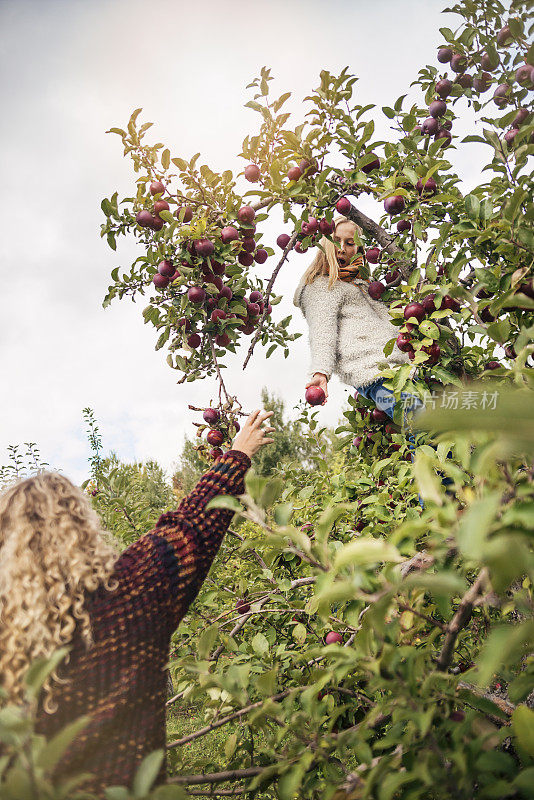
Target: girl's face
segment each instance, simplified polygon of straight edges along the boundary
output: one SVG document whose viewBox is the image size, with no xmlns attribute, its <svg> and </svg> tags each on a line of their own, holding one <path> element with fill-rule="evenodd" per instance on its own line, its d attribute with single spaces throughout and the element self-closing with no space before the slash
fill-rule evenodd
<svg viewBox="0 0 534 800">
<path fill-rule="evenodd" d="M 336 226 L 333 238 L 335 244 L 337 261 L 340 266 L 346 266 L 351 263 L 357 254 L 358 246 L 355 244 L 354 235 L 356 228 L 351 222 L 342 222 Z"/>
</svg>

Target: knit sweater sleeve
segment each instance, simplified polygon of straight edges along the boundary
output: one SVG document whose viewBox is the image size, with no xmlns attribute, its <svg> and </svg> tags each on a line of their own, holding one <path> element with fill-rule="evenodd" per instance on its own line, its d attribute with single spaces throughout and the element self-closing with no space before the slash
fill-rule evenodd
<svg viewBox="0 0 534 800">
<path fill-rule="evenodd" d="M 329 291 L 319 278 L 314 283 L 307 285 L 303 294 L 303 304 L 302 309 L 309 327 L 309 340 L 311 355 L 310 374 L 318 372 L 324 373 L 329 381 L 334 370 L 338 335 L 338 314 L 341 298 L 335 287 Z"/>
<path fill-rule="evenodd" d="M 219 495 L 230 495 L 237 496 L 244 493 L 244 476 L 251 463 L 249 457 L 241 451 L 229 450 L 217 460 L 211 469 L 203 475 L 191 493 L 182 500 L 176 510 L 162 515 L 152 530 L 124 551 L 119 560 L 130 576 L 130 596 L 140 597 L 148 621 L 149 616 L 157 626 L 162 625 L 172 634 L 194 599 L 206 577 L 233 516 L 233 511 L 219 508 L 206 511 L 206 506 L 209 500 Z"/>
</svg>

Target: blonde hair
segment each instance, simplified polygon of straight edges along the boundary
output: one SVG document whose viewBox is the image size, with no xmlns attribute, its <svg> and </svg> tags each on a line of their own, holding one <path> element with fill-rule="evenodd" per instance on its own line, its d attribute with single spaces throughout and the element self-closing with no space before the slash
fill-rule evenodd
<svg viewBox="0 0 534 800">
<path fill-rule="evenodd" d="M 335 281 L 339 280 L 339 265 L 335 253 L 336 249 L 334 243 L 324 235 L 320 240 L 316 256 L 304 274 L 303 278 L 304 284 L 311 284 L 318 276 L 329 275 L 328 289 L 331 289 Z M 348 223 L 354 226 L 356 232 L 359 239 L 363 232 L 361 228 L 353 221 L 343 216 L 339 216 L 333 219 L 334 225 L 334 233 L 338 226 L 343 223 Z"/>
<path fill-rule="evenodd" d="M 41 657 L 47 658 L 60 647 L 71 642 L 78 623 L 87 649 L 93 642 L 90 618 L 84 606 L 85 592 L 95 590 L 102 582 L 107 590 L 113 590 L 110 579 L 118 553 L 106 540 L 107 535 L 87 496 L 65 477 L 56 472 L 44 472 L 20 481 L 0 493 L 0 684 L 7 693 L 7 700 L 11 702 L 23 701 L 24 693 L 23 678 L 32 660 Z M 53 699 L 53 684 L 65 683 L 54 670 L 44 685 L 44 709 L 52 714 L 58 708 Z"/>
</svg>

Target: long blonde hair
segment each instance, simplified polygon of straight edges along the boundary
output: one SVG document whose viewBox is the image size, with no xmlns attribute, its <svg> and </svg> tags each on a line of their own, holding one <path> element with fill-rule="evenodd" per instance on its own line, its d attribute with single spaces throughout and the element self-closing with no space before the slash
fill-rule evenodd
<svg viewBox="0 0 534 800">
<path fill-rule="evenodd" d="M 316 256 L 304 274 L 303 278 L 304 284 L 311 284 L 318 276 L 329 275 L 328 290 L 332 287 L 335 281 L 339 280 L 339 265 L 336 256 L 336 249 L 334 243 L 324 235 L 320 240 Z M 356 232 L 359 240 L 362 234 L 362 229 L 355 223 L 351 220 L 343 216 L 337 216 L 334 220 L 334 232 L 341 223 L 349 223 L 354 226 Z"/>
<path fill-rule="evenodd" d="M 86 495 L 65 477 L 56 472 L 43 472 L 9 486 L 0 495 L 0 684 L 7 693 L 7 701 L 18 702 L 23 698 L 23 678 L 32 660 L 41 657 L 47 658 L 58 648 L 71 642 L 78 623 L 86 648 L 90 647 L 93 641 L 89 615 L 84 606 L 84 592 L 95 590 L 102 582 L 106 589 L 113 589 L 110 579 L 118 553 L 106 540 L 107 535 Z M 53 699 L 53 684 L 66 683 L 54 671 L 44 685 L 44 708 L 50 714 L 58 708 Z"/>
</svg>

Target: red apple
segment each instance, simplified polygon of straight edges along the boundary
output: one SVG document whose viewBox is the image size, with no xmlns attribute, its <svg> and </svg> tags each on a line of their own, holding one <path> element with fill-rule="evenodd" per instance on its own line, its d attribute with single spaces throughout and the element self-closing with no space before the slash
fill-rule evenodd
<svg viewBox="0 0 534 800">
<path fill-rule="evenodd" d="M 511 359 L 515 359 L 517 356 L 517 354 L 513 345 L 507 345 L 504 349 L 505 354 L 507 358 Z"/>
<path fill-rule="evenodd" d="M 429 314 L 436 311 L 435 301 L 435 297 L 436 297 L 435 293 L 431 293 L 422 298 L 421 304 L 424 308 L 425 312 Z"/>
<path fill-rule="evenodd" d="M 224 440 L 224 436 L 222 432 L 213 428 L 208 431 L 207 438 L 208 443 L 213 446 L 220 446 Z"/>
<path fill-rule="evenodd" d="M 372 171 L 380 167 L 380 162 L 379 157 L 375 156 L 374 160 L 360 168 L 365 174 L 369 174 Z M 373 153 L 369 154 L 370 155 L 376 155 Z"/>
<path fill-rule="evenodd" d="M 303 232 L 306 235 L 312 235 L 316 233 L 319 229 L 319 224 L 318 220 L 314 217 L 309 217 L 307 221 L 303 222 L 301 227 Z"/>
<path fill-rule="evenodd" d="M 398 349 L 404 352 L 408 352 L 413 349 L 410 341 L 411 337 L 406 333 L 400 333 L 397 337 L 396 342 Z"/>
<path fill-rule="evenodd" d="M 277 244 L 281 249 L 285 249 L 285 248 L 289 243 L 291 237 L 287 234 L 283 233 L 277 237 Z"/>
<path fill-rule="evenodd" d="M 402 219 L 397 222 L 397 231 L 400 233 L 407 231 L 410 231 L 412 226 L 410 221 L 405 219 Z"/>
<path fill-rule="evenodd" d="M 419 194 L 426 194 L 424 195 L 435 194 L 437 191 L 437 184 L 435 180 L 431 177 L 425 182 L 424 187 L 421 177 L 416 184 L 416 188 Z"/>
<path fill-rule="evenodd" d="M 219 319 L 225 319 L 227 315 L 225 311 L 221 309 L 217 308 L 215 308 L 212 312 L 210 316 L 210 320 L 215 323 L 217 323 Z"/>
<path fill-rule="evenodd" d="M 156 216 L 152 218 L 152 221 L 150 226 L 152 230 L 157 231 L 161 230 L 164 224 L 164 222 L 162 218 Z"/>
<path fill-rule="evenodd" d="M 171 261 L 167 260 L 162 260 L 158 266 L 158 272 L 162 275 L 169 278 L 175 274 L 175 268 Z"/>
<path fill-rule="evenodd" d="M 467 65 L 467 58 L 462 54 L 456 53 L 452 55 L 450 63 L 452 71 L 456 73 L 462 73 L 466 71 Z"/>
<path fill-rule="evenodd" d="M 495 90 L 493 97 L 493 102 L 499 107 L 504 107 L 508 102 L 508 97 L 511 90 L 509 84 L 500 84 Z"/>
<path fill-rule="evenodd" d="M 473 85 L 475 90 L 479 93 L 484 93 L 490 88 L 492 81 L 491 75 L 487 72 L 482 72 L 479 76 L 475 76 L 473 80 Z"/>
<path fill-rule="evenodd" d="M 294 249 L 297 253 L 301 254 L 306 253 L 308 248 L 303 246 L 302 242 L 298 241 L 297 241 Z"/>
<path fill-rule="evenodd" d="M 246 602 L 247 601 L 243 599 L 239 599 L 236 603 L 235 606 L 236 610 L 238 610 L 241 614 L 245 614 L 249 612 L 250 610 L 250 604 Z"/>
<path fill-rule="evenodd" d="M 144 228 L 151 227 L 154 218 L 151 213 L 147 210 L 140 210 L 136 215 L 136 220 L 137 224 Z"/>
<path fill-rule="evenodd" d="M 381 297 L 386 288 L 386 286 L 380 281 L 371 281 L 368 286 L 368 293 L 371 298 L 375 300 L 380 300 Z"/>
<path fill-rule="evenodd" d="M 220 333 L 215 336 L 215 343 L 220 347 L 227 347 L 230 343 L 230 338 L 228 334 L 226 333 Z"/>
<path fill-rule="evenodd" d="M 509 147 L 514 144 L 513 143 L 515 139 L 515 138 L 519 132 L 519 130 L 515 128 L 512 128 L 505 133 L 503 138 Z"/>
<path fill-rule="evenodd" d="M 250 317 L 255 317 L 259 316 L 260 312 L 260 308 L 259 304 L 251 302 L 249 302 L 247 306 L 247 312 Z"/>
<path fill-rule="evenodd" d="M 182 208 L 178 208 L 174 213 L 174 215 L 178 220 L 182 211 L 184 212 L 183 223 L 187 223 L 191 221 L 193 217 L 193 212 L 191 208 L 186 206 Z"/>
<path fill-rule="evenodd" d="M 452 137 L 449 131 L 441 127 L 440 129 L 434 138 L 437 140 L 442 140 L 445 147 L 449 145 L 452 141 Z"/>
<path fill-rule="evenodd" d="M 200 286 L 191 286 L 188 291 L 188 298 L 190 302 L 195 304 L 199 304 L 203 303 L 206 298 L 206 293 L 204 289 Z"/>
<path fill-rule="evenodd" d="M 204 258 L 211 256 L 215 250 L 213 243 L 207 238 L 202 238 L 194 242 L 195 250 L 196 254 Z"/>
<path fill-rule="evenodd" d="M 244 173 L 244 177 L 250 182 L 256 182 L 259 180 L 261 173 L 260 168 L 254 164 L 250 164 L 245 168 Z"/>
<path fill-rule="evenodd" d="M 339 213 L 346 216 L 350 212 L 351 206 L 350 200 L 346 197 L 341 197 L 336 204 L 336 208 Z"/>
<path fill-rule="evenodd" d="M 187 332 L 191 329 L 191 324 L 190 320 L 184 317 L 183 317 L 178 320 L 178 326 L 180 327 L 184 327 L 185 331 Z"/>
<path fill-rule="evenodd" d="M 240 208 L 237 214 L 239 220 L 243 223 L 248 224 L 252 223 L 255 217 L 255 211 L 251 206 L 247 205 Z"/>
<path fill-rule="evenodd" d="M 519 128 L 528 118 L 530 112 L 525 108 L 519 108 L 515 117 L 511 124 L 512 128 Z"/>
<path fill-rule="evenodd" d="M 335 643 L 341 644 L 343 641 L 343 637 L 338 632 L 334 631 L 330 631 L 325 638 L 325 642 L 327 645 Z"/>
<path fill-rule="evenodd" d="M 373 264 L 377 264 L 380 260 L 381 250 L 378 248 L 374 247 L 369 249 L 365 252 L 365 256 L 368 262 Z"/>
<path fill-rule="evenodd" d="M 237 229 L 233 226 L 225 226 L 221 231 L 221 239 L 224 244 L 226 244 L 236 240 L 239 238 L 239 233 Z"/>
<path fill-rule="evenodd" d="M 430 104 L 429 109 L 429 113 L 431 117 L 438 118 L 443 116 L 447 112 L 447 107 L 446 103 L 442 100 L 435 100 Z"/>
<path fill-rule="evenodd" d="M 412 317 L 416 318 L 418 322 L 421 322 L 425 316 L 425 310 L 421 303 L 414 302 L 407 305 L 404 310 L 403 314 L 405 319 L 408 320 Z"/>
<path fill-rule="evenodd" d="M 256 248 L 256 242 L 254 238 L 249 237 L 242 239 L 242 244 L 243 250 L 247 251 L 245 252 L 253 253 Z"/>
<path fill-rule="evenodd" d="M 425 135 L 434 135 L 438 132 L 439 128 L 439 121 L 433 117 L 427 117 L 421 124 L 421 133 Z"/>
<path fill-rule="evenodd" d="M 453 310 L 451 311 L 455 312 L 459 312 L 461 307 L 459 302 L 454 298 L 448 295 L 445 295 L 442 300 L 441 308 Z"/>
<path fill-rule="evenodd" d="M 452 89 L 453 85 L 452 81 L 448 79 L 442 79 L 436 83 L 435 90 L 442 100 L 445 100 L 449 95 Z"/>
<path fill-rule="evenodd" d="M 495 71 L 499 65 L 499 61 L 497 64 L 492 64 L 492 61 L 489 55 L 484 51 L 481 56 L 481 65 L 482 69 L 491 72 Z"/>
<path fill-rule="evenodd" d="M 515 73 L 515 79 L 519 84 L 528 88 L 532 87 L 532 69 L 531 65 L 524 64 L 517 69 Z"/>
<path fill-rule="evenodd" d="M 212 425 L 219 421 L 220 417 L 220 413 L 217 409 L 209 408 L 204 410 L 203 415 L 204 420 L 207 424 Z"/>
<path fill-rule="evenodd" d="M 509 26 L 505 25 L 497 34 L 496 39 L 498 46 L 505 46 L 511 43 L 513 39 Z"/>
<path fill-rule="evenodd" d="M 213 448 L 210 450 L 210 454 L 211 458 L 215 460 L 223 455 L 223 451 L 219 448 Z"/>
<path fill-rule="evenodd" d="M 425 352 L 431 357 L 427 360 L 427 364 L 431 362 L 433 364 L 437 363 L 439 360 L 441 352 L 440 346 L 435 342 L 431 345 L 423 348 L 424 352 Z"/>
<path fill-rule="evenodd" d="M 254 256 L 254 260 L 259 264 L 264 264 L 268 257 L 268 254 L 266 250 L 262 248 L 259 248 L 256 252 Z"/>
<path fill-rule="evenodd" d="M 384 201 L 384 205 L 385 211 L 390 215 L 401 214 L 405 207 L 404 197 L 400 195 L 394 195 L 388 198 Z"/>
<path fill-rule="evenodd" d="M 308 403 L 313 406 L 322 404 L 325 399 L 325 394 L 323 390 L 320 386 L 311 386 L 306 389 L 305 398 Z"/>
<path fill-rule="evenodd" d="M 302 173 L 301 169 L 297 166 L 293 166 L 295 167 L 290 168 L 287 174 L 288 179 L 291 181 L 297 181 L 302 177 Z"/>
<path fill-rule="evenodd" d="M 489 360 L 485 365 L 485 369 L 493 370 L 498 369 L 501 367 L 501 366 L 499 362 L 494 360 Z"/>
<path fill-rule="evenodd" d="M 152 281 L 157 288 L 166 288 L 169 283 L 169 278 L 157 272 L 153 277 Z"/>
<path fill-rule="evenodd" d="M 322 218 L 319 223 L 319 229 L 322 234 L 326 236 L 332 234 L 334 230 L 334 226 L 333 222 L 329 222 L 326 218 Z"/>
<path fill-rule="evenodd" d="M 389 271 L 385 273 L 384 280 L 386 281 L 386 285 L 392 283 L 397 280 L 397 279 L 400 275 L 400 271 L 397 269 L 392 270 L 394 271 Z"/>
<path fill-rule="evenodd" d="M 382 410 L 377 408 L 373 408 L 371 412 L 371 416 L 373 421 L 379 423 L 384 422 L 389 419 L 388 415 Z"/>
<path fill-rule="evenodd" d="M 254 261 L 254 257 L 249 253 L 244 251 L 238 254 L 238 260 L 240 264 L 246 267 L 251 266 Z"/>
<path fill-rule="evenodd" d="M 161 211 L 166 210 L 170 210 L 170 206 L 169 205 L 166 201 L 162 200 L 157 200 L 154 204 L 154 211 L 156 215 L 159 215 Z"/>
<path fill-rule="evenodd" d="M 193 349 L 195 349 L 199 347 L 201 343 L 201 337 L 196 333 L 192 333 L 187 340 L 187 345 Z"/>
<path fill-rule="evenodd" d="M 226 300 L 231 300 L 233 296 L 233 292 L 231 288 L 227 285 L 222 285 L 219 287 L 219 297 L 222 297 L 228 299 Z"/>
<path fill-rule="evenodd" d="M 441 63 L 446 63 L 450 62 L 453 55 L 453 50 L 449 47 L 443 47 L 438 50 L 437 56 L 437 60 Z"/>
<path fill-rule="evenodd" d="M 149 189 L 151 194 L 154 196 L 162 193 L 165 191 L 165 187 L 163 183 L 160 180 L 151 182 Z"/>
</svg>

